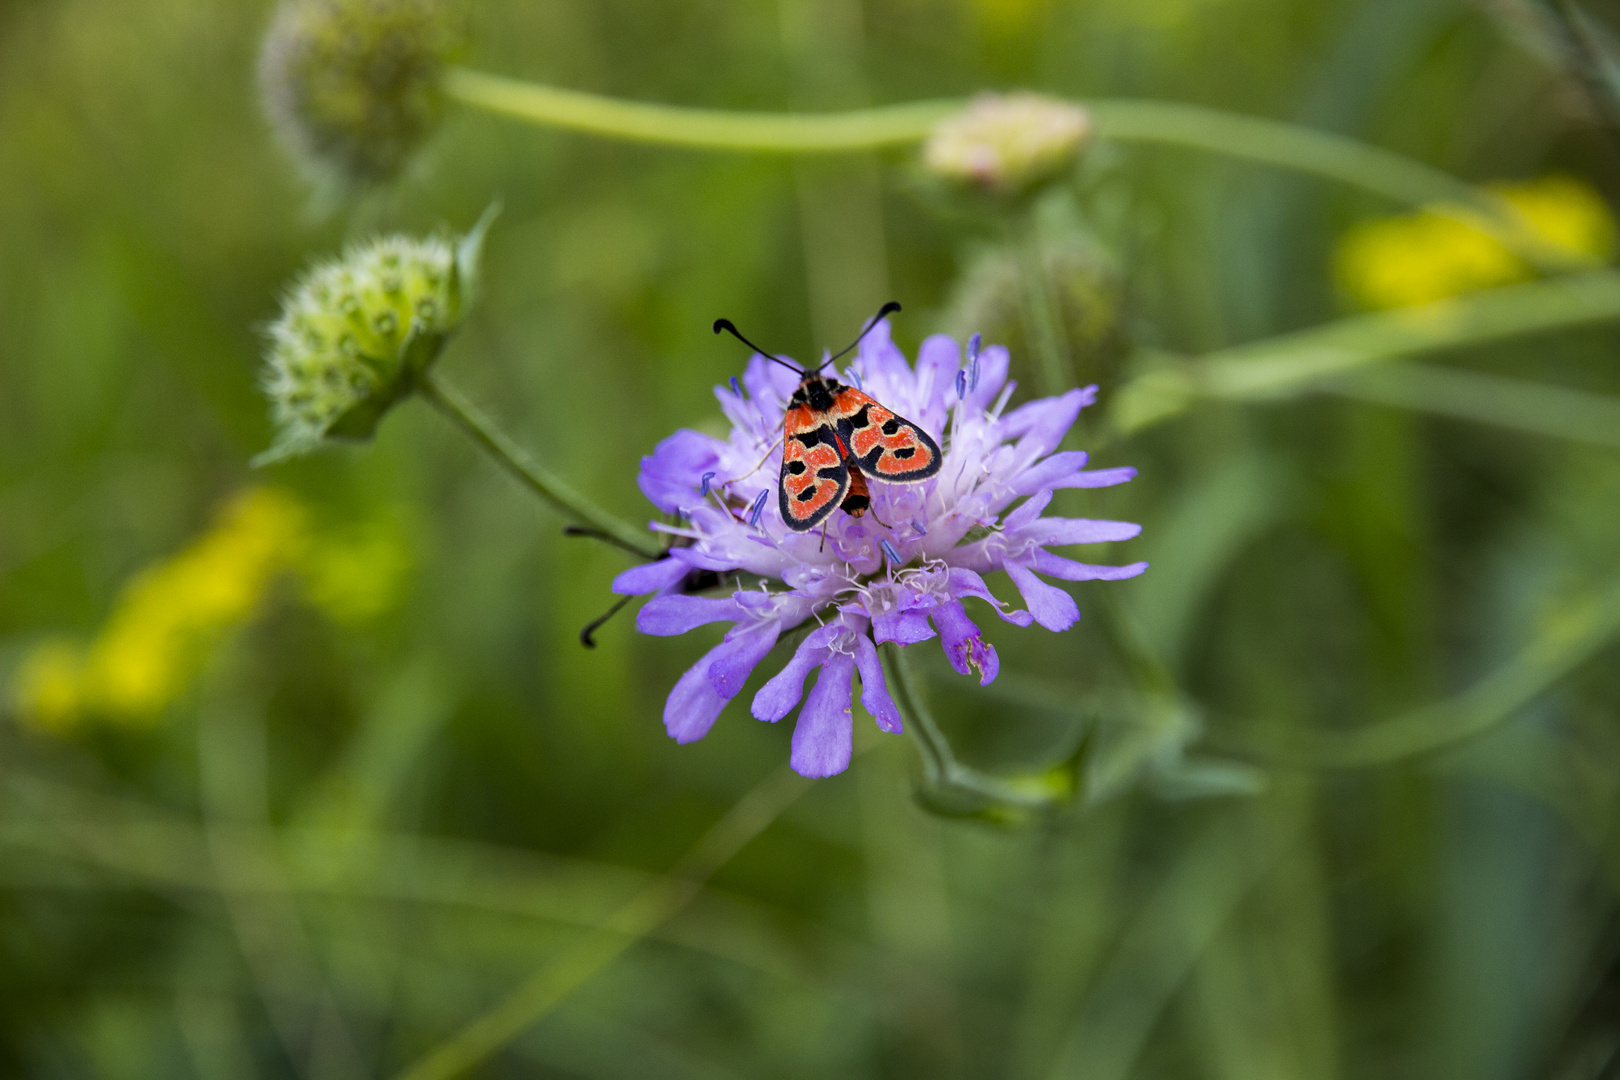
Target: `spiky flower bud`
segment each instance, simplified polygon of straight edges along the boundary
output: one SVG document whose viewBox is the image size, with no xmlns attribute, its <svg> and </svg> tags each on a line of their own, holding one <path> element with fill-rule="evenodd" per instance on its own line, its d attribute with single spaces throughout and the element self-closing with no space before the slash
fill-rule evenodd
<svg viewBox="0 0 1620 1080">
<path fill-rule="evenodd" d="M 281 316 L 268 328 L 269 345 L 263 382 L 278 432 L 273 447 L 254 460 L 258 465 L 305 453 L 328 438 L 363 439 L 370 436 L 384 413 L 411 389 L 436 358 L 462 317 L 475 288 L 479 250 L 492 215 L 490 211 L 458 245 L 445 240 L 392 236 L 349 247 L 339 259 L 316 266 L 301 277 L 283 299 Z"/>
<path fill-rule="evenodd" d="M 1072 167 L 1093 131 L 1089 113 L 1078 105 L 1035 93 L 998 94 L 985 92 L 974 98 L 968 108 L 937 123 L 923 148 L 923 165 L 939 177 L 996 195 L 1023 194 Z"/>
<path fill-rule="evenodd" d="M 370 184 L 390 179 L 438 123 L 442 113 L 442 70 L 458 39 L 446 5 L 440 0 L 282 0 L 263 46 L 259 71 L 266 109 L 280 136 L 315 174 L 350 184 Z"/>
</svg>

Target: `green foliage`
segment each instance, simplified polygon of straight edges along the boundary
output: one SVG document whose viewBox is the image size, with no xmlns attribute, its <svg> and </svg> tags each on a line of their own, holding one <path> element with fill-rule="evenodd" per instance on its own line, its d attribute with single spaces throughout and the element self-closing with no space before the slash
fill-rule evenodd
<svg viewBox="0 0 1620 1080">
<path fill-rule="evenodd" d="M 465 1061 L 481 1076 L 1583 1079 L 1613 1068 L 1620 903 L 1620 593 L 1620 283 L 1517 228 L 1482 185 L 1570 174 L 1617 199 L 1609 31 L 1598 6 L 1262 0 L 781 0 L 771 5 L 490 2 L 473 7 L 465 69 L 451 69 L 438 7 L 71 1 L 0 8 L 0 704 L 0 1074 L 45 1077 L 426 1077 Z M 319 258 L 383 234 L 448 235 L 498 198 L 473 309 L 430 350 L 396 326 L 385 359 L 451 379 L 536 458 L 527 479 L 563 509 L 645 521 L 635 462 L 678 426 L 711 427 L 738 354 L 708 333 L 722 314 L 795 356 L 840 343 L 883 299 L 901 299 L 900 344 L 943 329 L 1009 342 L 1021 393 L 1096 380 L 1102 392 L 1068 447 L 1141 472 L 1129 486 L 1057 496 L 1063 514 L 1142 521 L 1146 531 L 1111 554 L 1154 563 L 1142 579 L 1073 586 L 1086 620 L 1061 636 L 984 622 L 1004 665 L 988 688 L 914 649 L 902 690 L 918 742 L 860 732 L 851 771 L 811 785 L 780 774 L 790 733 L 730 708 L 703 742 L 676 746 L 659 724 L 664 694 L 711 640 L 642 638 L 624 614 L 578 645 L 631 555 L 576 536 L 442 415 L 410 399 L 348 420 L 371 441 L 250 470 L 274 436 L 255 379 L 282 285 Z M 270 484 L 294 498 L 315 542 L 233 607 L 201 570 L 184 578 L 218 615 L 186 638 L 185 678 L 139 725 L 31 723 L 18 690 L 47 648 L 99 640 L 140 581 L 147 611 L 171 612 L 152 586 L 245 489 Z M 919 179 L 919 132 L 992 86 L 1086 101 L 1094 126 L 1083 158 L 1029 204 L 952 203 Z M 1333 279 L 1340 237 L 1421 206 L 1513 255 L 1517 283 L 1423 309 L 1354 313 Z M 596 137 L 628 114 L 484 81 L 477 72 L 709 111 L 684 149 L 669 113 L 631 111 L 639 143 Z M 268 26 L 267 81 L 321 76 L 321 96 L 271 98 L 276 125 L 346 188 L 339 202 L 287 166 L 248 78 Z M 748 144 L 829 151 L 813 160 L 714 150 L 739 131 L 723 111 L 852 108 L 895 104 L 852 128 L 747 122 Z M 320 12 L 406 20 L 287 45 Z M 520 124 L 524 108 L 572 110 L 571 131 Z M 456 89 L 508 101 L 500 116 L 440 97 Z"/>
</svg>

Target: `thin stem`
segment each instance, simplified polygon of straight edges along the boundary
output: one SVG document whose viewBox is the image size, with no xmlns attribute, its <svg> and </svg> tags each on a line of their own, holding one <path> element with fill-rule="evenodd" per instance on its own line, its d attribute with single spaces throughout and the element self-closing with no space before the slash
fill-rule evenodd
<svg viewBox="0 0 1620 1080">
<path fill-rule="evenodd" d="M 642 531 L 610 514 L 573 489 L 543 466 L 501 431 L 475 406 L 432 371 L 418 379 L 417 388 L 420 394 L 467 434 L 499 464 L 536 494 L 566 515 L 610 538 L 611 542 L 650 560 L 659 558 L 663 554 L 648 545 Z"/>
<path fill-rule="evenodd" d="M 923 140 L 937 122 L 965 107 L 963 100 L 937 100 L 828 113 L 743 112 L 625 101 L 452 66 L 445 74 L 444 91 L 452 100 L 525 122 L 623 140 L 699 149 L 800 154 L 868 151 L 909 145 Z M 1338 181 L 1413 206 L 1432 206 L 1484 229 L 1539 268 L 1562 271 L 1592 263 L 1543 242 L 1506 202 L 1442 171 L 1390 151 L 1296 125 L 1178 103 L 1128 100 L 1086 101 L 1100 136 L 1118 141 L 1168 145 L 1228 156 Z"/>
<path fill-rule="evenodd" d="M 960 101 L 933 101 L 824 114 L 741 112 L 631 102 L 498 76 L 462 68 L 450 68 L 443 87 L 450 98 L 519 120 L 625 140 L 705 149 L 791 153 L 831 153 L 866 151 L 917 142 L 940 120 L 963 107 Z"/>
<path fill-rule="evenodd" d="M 920 680 L 915 675 L 903 647 L 888 642 L 880 647 L 880 657 L 888 687 L 918 747 L 923 763 L 925 791 L 940 811 L 976 813 L 994 807 L 1027 811 L 1051 806 L 1064 792 L 1057 791 L 1046 776 L 1023 780 L 993 776 L 960 763 L 926 704 Z"/>
<path fill-rule="evenodd" d="M 1505 200 L 1438 169 L 1399 154 L 1337 135 L 1291 124 L 1186 104 L 1127 100 L 1086 102 L 1101 134 L 1119 141 L 1153 143 L 1225 155 L 1336 180 L 1411 206 L 1426 206 L 1479 226 L 1539 268 L 1563 271 L 1595 264 L 1542 241 Z"/>
<path fill-rule="evenodd" d="M 1049 396 L 1062 394 L 1074 385 L 1074 365 L 1045 271 L 1038 229 L 1031 219 L 1023 224 L 1021 238 L 1014 244 L 1023 309 L 1026 316 L 1026 329 L 1032 339 L 1043 394 Z"/>
<path fill-rule="evenodd" d="M 656 881 L 623 905 L 600 929 L 593 931 L 540 970 L 489 1013 L 467 1025 L 423 1059 L 400 1074 L 398 1080 L 451 1080 L 475 1067 L 555 1008 L 578 988 L 643 938 L 683 910 L 697 896 L 713 873 L 753 839 L 810 786 L 807 781 L 783 767 L 746 795 L 689 850 L 669 876 Z"/>
<path fill-rule="evenodd" d="M 1271 751 L 1245 739 L 1251 752 L 1255 750 L 1273 762 L 1327 769 L 1356 769 L 1383 766 L 1435 752 L 1474 739 L 1517 716 L 1525 707 L 1620 636 L 1620 580 L 1612 580 L 1600 589 L 1577 593 L 1550 614 L 1541 633 L 1510 661 L 1453 698 L 1347 732 L 1309 731 L 1292 744 Z"/>
<path fill-rule="evenodd" d="M 1342 397 L 1493 425 L 1531 434 L 1620 449 L 1620 397 L 1448 367 L 1406 363 L 1367 370 L 1351 377 L 1322 383 L 1320 391 Z"/>
<path fill-rule="evenodd" d="M 1119 434 L 1130 434 L 1184 412 L 1202 398 L 1246 402 L 1286 399 L 1317 388 L 1318 384 L 1377 364 L 1442 350 L 1481 345 L 1521 335 L 1620 319 L 1620 273 L 1601 271 L 1477 292 L 1419 307 L 1349 317 L 1327 325 L 1211 353 L 1190 362 L 1176 362 L 1137 377 L 1116 393 L 1112 421 Z"/>
</svg>

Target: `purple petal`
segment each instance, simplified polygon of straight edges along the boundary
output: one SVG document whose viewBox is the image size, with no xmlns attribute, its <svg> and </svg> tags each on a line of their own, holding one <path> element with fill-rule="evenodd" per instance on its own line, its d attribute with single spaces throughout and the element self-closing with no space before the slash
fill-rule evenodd
<svg viewBox="0 0 1620 1080">
<path fill-rule="evenodd" d="M 961 601 L 951 600 L 936 607 L 931 614 L 940 633 L 943 648 L 948 661 L 959 674 L 968 674 L 970 668 L 977 667 L 981 673 L 981 685 L 988 685 L 999 673 L 999 659 L 993 647 L 984 641 L 980 630 L 967 615 Z"/>
<path fill-rule="evenodd" d="M 1002 603 L 997 599 L 977 572 L 964 567 L 952 567 L 949 572 L 950 589 L 956 597 L 974 596 L 986 601 L 1003 621 L 1021 627 L 1027 627 L 1035 621 L 1031 612 L 1021 610 L 1007 611 Z"/>
<path fill-rule="evenodd" d="M 858 364 L 868 385 L 875 383 L 886 391 L 902 378 L 910 381 L 910 368 L 900 350 L 892 344 L 889 322 L 885 319 L 879 321 L 863 338 L 857 352 Z"/>
<path fill-rule="evenodd" d="M 1005 568 L 1022 595 L 1029 610 L 1036 622 L 1045 628 L 1057 632 L 1066 630 L 1079 620 L 1079 611 L 1074 599 L 1065 591 L 1041 580 L 1027 567 L 1009 562 Z"/>
<path fill-rule="evenodd" d="M 652 454 L 641 458 L 638 485 L 649 500 L 662 511 L 669 513 L 694 500 L 701 475 L 717 466 L 719 445 L 712 437 L 687 429 L 682 429 L 658 443 Z"/>
<path fill-rule="evenodd" d="M 1137 470 L 1132 467 L 1120 467 L 1108 469 L 1078 472 L 1066 478 L 1053 482 L 1050 486 L 1054 488 L 1098 488 L 1112 486 L 1127 482 L 1137 476 Z"/>
<path fill-rule="evenodd" d="M 728 700 L 739 692 L 756 666 L 772 649 L 780 633 L 780 625 L 775 620 L 753 624 L 745 629 L 740 626 L 727 635 L 726 648 L 716 651 L 714 660 L 709 669 L 709 675 L 716 691 Z"/>
<path fill-rule="evenodd" d="M 820 665 L 827 656 L 826 646 L 807 636 L 784 667 L 757 692 L 751 704 L 752 715 L 757 719 L 774 723 L 786 716 L 799 702 L 803 692 L 803 682 L 809 672 Z"/>
<path fill-rule="evenodd" d="M 1013 533 L 1034 522 L 1042 513 L 1052 500 L 1053 494 L 1051 490 L 1043 490 L 1035 494 L 1006 516 L 1002 524 L 1004 533 Z"/>
<path fill-rule="evenodd" d="M 896 733 L 903 731 L 902 718 L 888 691 L 881 663 L 872 640 L 864 634 L 855 637 L 855 661 L 860 674 L 862 684 L 861 701 L 863 706 L 874 718 L 879 728 L 885 732 Z"/>
<path fill-rule="evenodd" d="M 800 383 L 800 377 L 795 372 L 756 353 L 751 356 L 746 366 L 742 381 L 750 396 L 761 402 L 785 402 Z"/>
<path fill-rule="evenodd" d="M 1060 481 L 1079 471 L 1087 461 L 1087 454 L 1079 451 L 1057 453 L 1027 468 L 1017 477 L 1013 487 L 1014 494 L 1029 495 L 1043 489 L 1051 489 L 1060 485 Z"/>
<path fill-rule="evenodd" d="M 644 633 L 656 636 L 673 636 L 685 633 L 698 626 L 719 621 L 736 621 L 742 617 L 742 609 L 733 598 L 700 597 L 683 595 L 669 595 L 655 598 L 642 607 L 636 618 L 637 629 Z"/>
<path fill-rule="evenodd" d="M 802 709 L 792 737 L 790 765 L 799 774 L 809 778 L 820 778 L 835 775 L 847 769 L 852 755 L 853 730 L 852 711 L 852 677 L 856 666 L 853 658 L 845 654 L 833 654 L 825 663 Z"/>
<path fill-rule="evenodd" d="M 904 645 L 913 644 L 934 637 L 934 632 L 929 625 L 926 612 L 919 610 L 903 610 L 872 616 L 873 635 L 879 644 L 891 641 Z"/>
<path fill-rule="evenodd" d="M 1063 437 L 1076 420 L 1082 407 L 1082 391 L 1072 390 L 1056 398 L 1043 398 L 1028 402 L 1003 417 L 1003 430 L 1008 438 L 1018 438 L 1017 449 L 1020 461 L 1032 463 L 1055 450 Z"/>
<path fill-rule="evenodd" d="M 612 584 L 612 592 L 621 595 L 640 595 L 656 592 L 674 585 L 680 581 L 688 571 L 688 567 L 683 563 L 671 558 L 665 558 L 626 570 L 615 578 Z"/>
<path fill-rule="evenodd" d="M 718 571 L 729 571 L 737 568 L 738 561 L 735 556 L 722 550 L 718 554 L 707 551 L 702 547 L 677 547 L 670 550 L 671 559 L 686 565 L 689 569 L 693 568 Z M 708 544 L 709 540 L 700 543 Z"/>
<path fill-rule="evenodd" d="M 1084 564 L 1054 555 L 1038 548 L 1035 554 L 1034 569 L 1042 574 L 1068 581 L 1099 580 L 1122 580 L 1138 576 L 1147 569 L 1149 563 L 1141 562 L 1120 566 Z"/>
<path fill-rule="evenodd" d="M 1044 518 L 1033 522 L 1022 530 L 1020 535 L 1039 544 L 1059 546 L 1128 540 L 1140 534 L 1141 526 L 1133 523 L 1105 520 L 1066 518 Z"/>
<path fill-rule="evenodd" d="M 921 404 L 918 414 L 908 418 L 921 426 L 937 439 L 942 436 L 946 414 L 946 399 L 961 361 L 960 347 L 953 337 L 943 334 L 935 334 L 926 339 L 919 348 L 916 372 L 917 401 Z"/>
<path fill-rule="evenodd" d="M 667 732 L 679 743 L 693 742 L 706 735 L 729 699 L 716 691 L 709 675 L 709 667 L 729 644 L 723 642 L 710 651 L 682 676 L 670 693 L 664 711 L 664 720 Z"/>
</svg>

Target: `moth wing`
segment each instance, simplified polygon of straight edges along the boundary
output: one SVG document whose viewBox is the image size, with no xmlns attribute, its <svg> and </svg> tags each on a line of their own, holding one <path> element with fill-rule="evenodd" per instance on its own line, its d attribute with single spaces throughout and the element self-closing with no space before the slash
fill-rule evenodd
<svg viewBox="0 0 1620 1080">
<path fill-rule="evenodd" d="M 813 529 L 841 504 L 850 484 L 849 470 L 839 449 L 834 427 L 825 416 L 801 405 L 789 409 L 784 421 L 783 460 L 779 480 L 779 508 L 783 521 L 793 530 L 803 532 Z"/>
<path fill-rule="evenodd" d="M 853 459 L 868 475 L 893 483 L 919 482 L 935 475 L 941 467 L 942 453 L 933 439 L 917 425 L 899 416 L 862 391 L 846 387 L 837 394 L 835 413 L 839 431 Z"/>
</svg>

